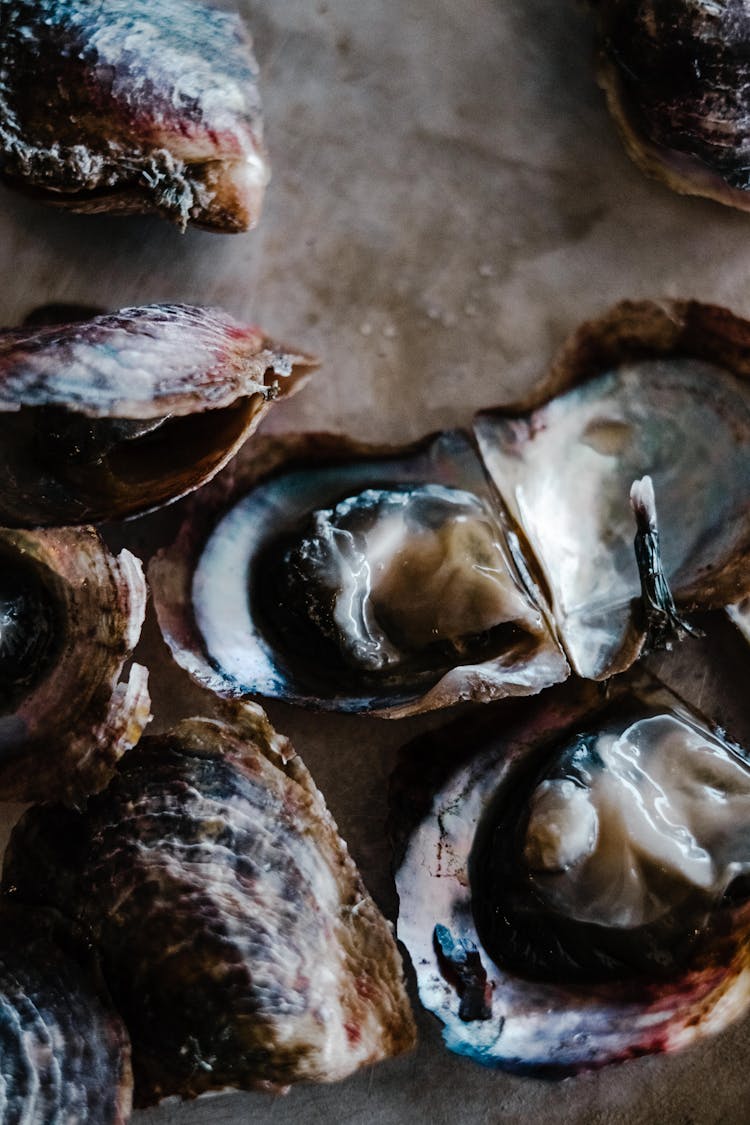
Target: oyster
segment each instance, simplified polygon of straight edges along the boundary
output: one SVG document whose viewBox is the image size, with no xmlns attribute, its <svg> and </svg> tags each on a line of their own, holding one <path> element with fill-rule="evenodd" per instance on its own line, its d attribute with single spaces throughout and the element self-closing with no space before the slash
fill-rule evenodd
<svg viewBox="0 0 750 1125">
<path fill-rule="evenodd" d="M 112 1007 L 89 952 L 75 942 L 59 919 L 50 912 L 29 909 L 5 900 L 0 905 L 0 1020 L 2 1027 L 2 1117 L 5 1122 L 53 1123 L 74 1121 L 83 1125 L 124 1125 L 130 1118 L 132 1083 L 129 1042 L 124 1026 Z"/>
<path fill-rule="evenodd" d="M 211 477 L 233 454 L 259 422 L 275 397 L 293 393 L 316 364 L 311 358 L 277 349 L 258 329 L 239 324 L 223 311 L 183 305 L 150 305 L 72 323 L 23 328 L 0 333 L 0 463 L 5 483 L 0 503 L 0 522 L 15 526 L 76 524 L 135 515 L 172 501 Z"/>
<path fill-rule="evenodd" d="M 85 0 L 1 0 L 0 21 L 3 55 L 0 71 L 0 172 L 8 185 L 22 189 L 49 203 L 78 212 L 159 212 L 184 228 L 189 223 L 229 233 L 255 226 L 269 172 L 263 142 L 256 66 L 249 37 L 238 17 L 196 0 L 109 0 L 105 6 Z"/>
<path fill-rule="evenodd" d="M 750 16 L 746 4 L 733 0 L 716 4 L 713 0 L 592 0 L 599 17 L 600 56 L 599 81 L 628 152 L 639 168 L 679 193 L 705 196 L 743 210 L 750 210 L 750 142 L 747 135 L 750 124 Z"/>
<path fill-rule="evenodd" d="M 411 748 L 394 786 L 395 819 L 404 844 L 405 818 L 417 824 L 408 832 L 397 879 L 400 902 L 398 934 L 412 958 L 422 1003 L 443 1021 L 446 1046 L 486 1065 L 558 1076 L 649 1053 L 675 1050 L 724 1027 L 750 1005 L 750 882 L 750 764 L 747 754 L 662 685 L 644 676 L 638 681 L 612 680 L 609 696 L 582 680 L 551 691 L 531 707 L 520 703 L 500 717 L 488 709 L 468 727 L 454 724 Z M 425 784 L 424 766 L 435 781 L 434 789 Z"/>
<path fill-rule="evenodd" d="M 113 557 L 93 528 L 49 530 L 0 530 L 0 799 L 22 801 L 58 799 L 69 802 L 106 785 L 121 754 L 136 743 L 151 717 L 146 668 L 134 663 L 121 683 L 123 668 L 139 638 L 145 611 L 146 587 L 140 562 L 127 549 Z"/>
<path fill-rule="evenodd" d="M 175 544 L 152 561 L 150 575 L 160 627 L 178 662 L 203 684 L 228 697 L 259 693 L 313 706 L 399 716 L 464 700 L 534 693 L 575 673 L 600 680 L 628 667 L 645 647 L 667 646 L 690 627 L 681 615 L 692 608 L 721 608 L 749 591 L 750 495 L 750 324 L 717 307 L 678 302 L 625 302 L 575 333 L 532 398 L 513 408 L 479 413 L 471 435 L 452 430 L 402 450 L 367 447 L 323 434 L 258 443 L 210 488 L 195 497 Z"/>
<path fill-rule="evenodd" d="M 392 932 L 368 895 L 316 787 L 287 740 L 275 733 L 259 707 L 228 704 L 222 719 L 190 719 L 161 736 L 147 737 L 123 759 L 113 784 L 78 813 L 55 807 L 30 809 L 13 832 L 4 870 L 4 888 L 18 900 L 55 905 L 87 930 L 101 958 L 105 979 L 132 1038 L 136 1104 L 144 1106 L 174 1094 L 187 1098 L 225 1087 L 280 1089 L 297 1080 L 329 1081 L 413 1046 L 414 1028 Z"/>
<path fill-rule="evenodd" d="M 728 607 L 728 612 L 730 617 L 741 631 L 746 639 L 750 642 L 750 598 L 746 598 L 739 604 Z"/>
</svg>

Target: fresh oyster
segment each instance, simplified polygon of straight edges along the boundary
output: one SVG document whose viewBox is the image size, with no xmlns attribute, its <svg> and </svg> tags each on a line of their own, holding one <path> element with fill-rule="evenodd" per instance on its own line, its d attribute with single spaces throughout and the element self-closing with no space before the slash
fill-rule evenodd
<svg viewBox="0 0 750 1125">
<path fill-rule="evenodd" d="M 105 786 L 120 756 L 137 741 L 151 717 L 146 668 L 132 664 L 126 680 L 121 682 L 123 668 L 138 640 L 145 612 L 146 587 L 140 562 L 127 549 L 113 557 L 93 528 L 49 530 L 0 530 L 0 799 L 21 801 L 58 799 L 68 802 Z"/>
<path fill-rule="evenodd" d="M 743 210 L 750 210 L 750 15 L 746 4 L 735 0 L 592 0 L 599 17 L 600 53 L 599 80 L 630 156 L 644 172 L 657 178 L 679 193 L 705 196 Z"/>
<path fill-rule="evenodd" d="M 582 676 L 601 680 L 628 667 L 645 647 L 669 646 L 674 636 L 688 630 L 684 610 L 723 607 L 749 591 L 750 494 L 750 325 L 725 310 L 692 302 L 627 302 L 577 331 L 531 399 L 515 408 L 482 412 L 471 434 L 449 431 L 402 450 L 383 450 L 317 434 L 257 444 L 210 488 L 195 497 L 177 541 L 153 561 L 150 573 L 160 627 L 178 662 L 202 683 L 229 697 L 258 693 L 318 707 L 401 715 L 466 699 L 481 700 L 534 693 L 568 676 L 568 663 Z"/>
<path fill-rule="evenodd" d="M 329 1081 L 413 1046 L 414 1028 L 392 932 L 367 893 L 312 779 L 286 739 L 275 733 L 259 707 L 227 704 L 223 719 L 189 719 L 162 736 L 147 737 L 125 757 L 110 788 L 91 800 L 83 813 L 52 807 L 30 809 L 14 831 L 4 869 L 4 888 L 22 901 L 55 905 L 87 930 L 101 957 L 105 979 L 132 1038 L 136 1105 L 148 1105 L 175 1093 L 185 1098 L 225 1087 L 280 1089 L 297 1080 Z"/>
<path fill-rule="evenodd" d="M 668 690 L 646 678 L 629 685 L 619 677 L 606 697 L 594 684 L 578 681 L 551 691 L 532 707 L 520 702 L 515 712 L 486 710 L 471 724 L 453 724 L 410 749 L 394 788 L 395 819 L 400 833 L 412 821 L 397 879 L 400 902 L 398 934 L 412 958 L 422 1003 L 440 1018 L 447 1047 L 490 1066 L 558 1076 L 649 1053 L 675 1050 L 725 1026 L 750 1005 L 750 821 L 750 764 L 747 755 Z"/>
<path fill-rule="evenodd" d="M 27 1122 L 33 1125 L 74 1122 L 80 1125 L 124 1125 L 130 1118 L 132 1083 L 129 1040 L 124 1026 L 112 1007 L 88 951 L 74 942 L 61 921 L 49 912 L 25 908 L 6 900 L 0 903 L 0 1007 L 2 1078 L 0 1113 L 4 1122 Z"/>
<path fill-rule="evenodd" d="M 159 212 L 184 228 L 189 222 L 215 230 L 233 232 L 247 230 L 256 223 L 269 173 L 263 142 L 256 66 L 249 37 L 238 17 L 196 0 L 110 0 L 104 5 L 85 0 L 1 0 L 0 35 L 4 48 L 0 73 L 0 171 L 6 183 L 48 202 L 77 212 Z"/>
<path fill-rule="evenodd" d="M 15 526 L 76 524 L 135 515 L 170 502 L 210 478 L 234 453 L 259 422 L 276 397 L 293 393 L 316 363 L 308 357 L 277 349 L 257 328 L 241 325 L 222 311 L 184 305 L 150 305 L 62 325 L 30 327 L 0 333 L 0 466 L 5 484 L 0 501 L 0 522 Z"/>
</svg>

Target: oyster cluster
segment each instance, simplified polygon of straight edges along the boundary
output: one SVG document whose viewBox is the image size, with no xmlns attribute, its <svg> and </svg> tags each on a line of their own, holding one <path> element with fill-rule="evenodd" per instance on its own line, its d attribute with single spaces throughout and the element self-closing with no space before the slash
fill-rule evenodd
<svg viewBox="0 0 750 1125">
<path fill-rule="evenodd" d="M 245 231 L 256 224 L 269 172 L 263 141 L 257 74 L 250 38 L 238 17 L 198 0 L 108 0 L 104 5 L 85 0 L 1 0 L 0 27 L 3 55 L 0 67 L 0 174 L 5 182 L 55 206 L 78 212 L 158 212 L 184 228 L 189 223 L 226 232 Z"/>
</svg>

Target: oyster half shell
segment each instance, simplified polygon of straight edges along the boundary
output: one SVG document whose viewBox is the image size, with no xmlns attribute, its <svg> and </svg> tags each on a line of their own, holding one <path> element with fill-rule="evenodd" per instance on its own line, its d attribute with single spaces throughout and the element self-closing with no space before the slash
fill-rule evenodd
<svg viewBox="0 0 750 1125">
<path fill-rule="evenodd" d="M 0 799 L 18 801 L 45 800 L 73 801 L 106 785 L 120 756 L 137 742 L 151 717 L 146 668 L 132 663 L 124 680 L 122 671 L 139 638 L 145 612 L 147 590 L 139 560 L 126 550 L 113 557 L 94 528 L 33 531 L 0 529 Z"/>
<path fill-rule="evenodd" d="M 400 901 L 398 934 L 412 958 L 422 1003 L 442 1021 L 449 1049 L 489 1066 L 556 1077 L 647 1054 L 676 1050 L 723 1028 L 750 1006 L 748 871 L 750 867 L 750 766 L 747 755 L 667 689 L 645 677 L 613 679 L 608 697 L 592 684 L 579 681 L 552 690 L 533 705 L 520 701 L 513 712 L 488 709 L 472 722 L 455 723 L 409 747 L 394 785 L 394 824 L 404 851 L 396 878 Z"/>
<path fill-rule="evenodd" d="M 113 1009 L 88 950 L 75 943 L 60 919 L 50 912 L 25 908 L 5 900 L 0 905 L 0 1020 L 2 1027 L 2 1119 L 6 1122 L 27 1122 L 36 1125 L 75 1121 L 79 1125 L 124 1125 L 130 1118 L 132 1083 L 129 1040 L 124 1025 Z"/>
<path fill-rule="evenodd" d="M 641 169 L 679 193 L 704 196 L 742 210 L 750 210 L 750 142 L 747 135 L 750 122 L 750 61 L 750 12 L 741 0 L 717 3 L 712 0 L 592 0 L 599 17 L 599 81 L 630 157 Z"/>
<path fill-rule="evenodd" d="M 184 228 L 190 223 L 225 232 L 245 231 L 256 224 L 269 172 L 263 141 L 256 66 L 249 36 L 238 17 L 196 0 L 109 0 L 103 5 L 84 0 L 3 0 L 0 11 L 3 58 L 0 73 L 0 171 L 5 182 L 49 203 L 78 212 L 158 212 Z"/>
<path fill-rule="evenodd" d="M 191 718 L 161 736 L 146 737 L 123 761 L 112 784 L 80 813 L 53 807 L 30 809 L 14 831 L 4 867 L 4 888 L 20 901 L 53 904 L 85 928 L 101 958 L 105 979 L 132 1037 L 136 1104 L 146 1106 L 172 1094 L 187 1098 L 226 1087 L 278 1089 L 299 1080 L 330 1081 L 413 1046 L 414 1029 L 393 934 L 366 891 L 317 789 L 287 740 L 275 733 L 259 707 L 228 705 L 221 719 Z"/>
<path fill-rule="evenodd" d="M 750 593 L 750 364 L 750 325 L 726 310 L 689 301 L 624 302 L 573 335 L 531 397 L 518 405 L 480 412 L 470 433 L 448 431 L 401 449 L 370 447 L 327 435 L 292 435 L 256 446 L 192 502 L 177 541 L 152 561 L 150 574 L 160 627 L 178 662 L 204 685 L 233 698 L 257 693 L 311 706 L 397 716 L 457 702 L 535 693 L 575 673 L 601 680 L 629 667 L 646 646 L 668 646 L 690 628 L 684 615 L 695 609 L 721 608 Z"/>
<path fill-rule="evenodd" d="M 295 392 L 316 364 L 312 358 L 276 347 L 259 329 L 240 324 L 221 310 L 184 305 L 149 305 L 70 323 L 29 327 L 0 333 L 0 464 L 5 482 L 0 502 L 0 523 L 22 526 L 78 524 L 137 515 L 167 503 L 200 485 L 225 464 L 259 423 L 275 399 Z"/>
</svg>

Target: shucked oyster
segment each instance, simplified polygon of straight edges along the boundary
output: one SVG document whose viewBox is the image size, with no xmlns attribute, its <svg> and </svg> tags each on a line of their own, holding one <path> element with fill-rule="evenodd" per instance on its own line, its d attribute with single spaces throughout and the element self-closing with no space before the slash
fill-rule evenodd
<svg viewBox="0 0 750 1125">
<path fill-rule="evenodd" d="M 150 305 L 78 322 L 0 332 L 0 465 L 4 482 L 0 503 L 0 522 L 16 526 L 76 524 L 135 515 L 170 502 L 209 479 L 234 453 L 259 422 L 275 398 L 293 393 L 316 363 L 309 357 L 278 349 L 259 329 L 239 324 L 223 311 L 183 305 Z"/>
<path fill-rule="evenodd" d="M 6 901 L 0 904 L 0 1008 L 2 1079 L 0 1110 L 3 1121 L 45 1125 L 74 1122 L 78 1125 L 124 1125 L 130 1118 L 132 1083 L 129 1042 L 124 1026 L 113 1009 L 87 951 L 74 943 L 63 924 L 49 912 L 28 909 Z"/>
<path fill-rule="evenodd" d="M 145 612 L 146 587 L 140 562 L 127 550 L 113 557 L 93 528 L 50 530 L 0 530 L 0 800 L 75 800 L 106 785 L 120 756 L 137 742 L 151 717 L 146 668 L 132 664 L 126 679 L 121 683 L 122 670 L 138 640 Z"/>
<path fill-rule="evenodd" d="M 549 693 L 533 707 L 518 703 L 516 713 L 484 711 L 472 724 L 454 724 L 411 748 L 395 791 L 396 823 L 414 822 L 397 876 L 400 904 L 398 932 L 412 959 L 423 1004 L 441 1019 L 448 1048 L 488 1065 L 557 1076 L 644 1054 L 675 1050 L 724 1027 L 750 1004 L 750 829 L 750 766 L 747 755 L 666 689 L 647 679 L 628 687 L 621 678 L 612 681 L 609 696 L 580 681 Z M 432 791 L 423 782 L 443 769 L 443 777 Z"/>
<path fill-rule="evenodd" d="M 235 704 L 221 720 L 190 719 L 160 737 L 147 737 L 123 759 L 112 785 L 79 813 L 53 807 L 31 809 L 14 831 L 4 869 L 4 888 L 22 901 L 52 904 L 86 928 L 101 958 L 105 979 L 132 1037 L 136 1105 L 148 1105 L 175 1093 L 185 1098 L 227 1087 L 277 1089 L 299 1080 L 330 1081 L 413 1046 L 414 1030 L 393 935 L 364 887 L 317 789 L 287 740 L 275 733 L 260 708 Z"/>
<path fill-rule="evenodd" d="M 599 80 L 630 156 L 645 171 L 680 193 L 706 196 L 742 210 L 750 210 L 750 11 L 741 0 L 592 0 L 599 16 L 600 56 Z"/>
<path fill-rule="evenodd" d="M 580 329 L 564 349 L 534 397 L 517 408 L 482 412 L 471 434 L 448 432 L 403 450 L 367 448 L 336 438 L 311 435 L 256 445 L 227 475 L 195 498 L 177 541 L 154 561 L 150 572 L 160 626 L 177 660 L 201 682 L 225 695 L 265 694 L 315 706 L 398 715 L 463 700 L 531 694 L 568 676 L 568 663 L 580 675 L 601 680 L 629 666 L 645 645 L 654 647 L 684 630 L 684 609 L 722 607 L 749 591 L 750 514 L 746 500 L 750 491 L 750 325 L 724 310 L 691 302 L 626 303 Z"/>
<path fill-rule="evenodd" d="M 238 17 L 196 0 L 107 0 L 106 5 L 84 0 L 1 0 L 0 37 L 4 49 L 0 69 L 0 170 L 6 182 L 46 201 L 78 212 L 159 212 L 184 227 L 190 222 L 220 231 L 243 231 L 256 224 L 269 173 L 263 143 L 256 66 L 248 35 Z"/>
</svg>

